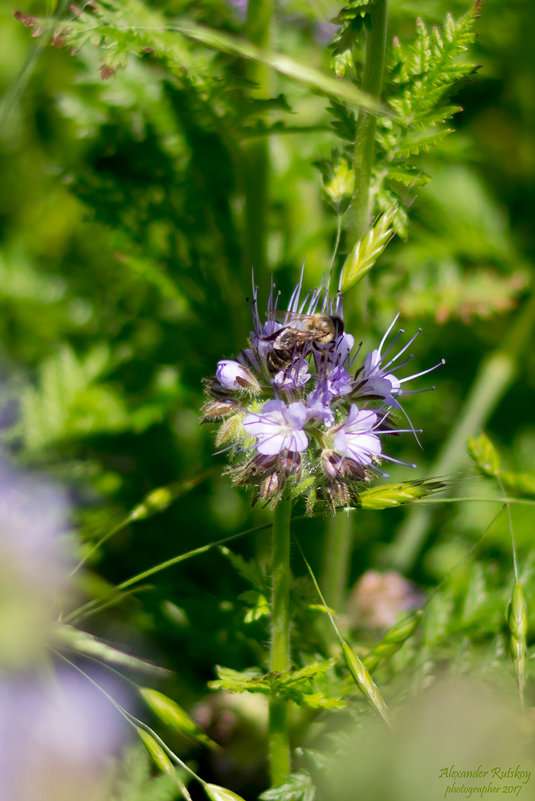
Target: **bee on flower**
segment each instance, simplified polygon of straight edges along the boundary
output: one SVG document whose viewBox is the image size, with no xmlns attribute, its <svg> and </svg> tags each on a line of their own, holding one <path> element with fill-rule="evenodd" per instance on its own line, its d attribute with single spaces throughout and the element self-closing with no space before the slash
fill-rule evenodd
<svg viewBox="0 0 535 801">
<path fill-rule="evenodd" d="M 342 295 L 330 298 L 326 286 L 319 287 L 301 298 L 303 274 L 285 310 L 278 309 L 279 297 L 272 285 L 264 321 L 258 311 L 258 288 L 254 286 L 251 306 L 253 326 L 248 345 L 235 360 L 226 359 L 219 362 L 214 376 L 204 381 L 208 399 L 203 408 L 203 422 L 221 420 L 216 442 L 229 452 L 231 461 L 228 471 L 235 484 L 252 488 L 255 498 L 275 506 L 287 490 L 292 496 L 305 495 L 309 514 L 319 502 L 331 510 L 358 503 L 359 489 L 377 475 L 384 475 L 379 466 L 383 460 L 399 461 L 383 452 L 384 437 L 395 433 L 417 433 L 400 403 L 405 383 L 435 369 L 439 364 L 412 376 L 398 377 L 397 372 L 405 366 L 409 358 L 406 354 L 415 337 L 391 356 L 401 332 L 384 348 L 397 318 L 393 322 L 378 347 L 365 356 L 361 364 L 356 364 L 361 348 L 355 349 L 355 338 L 345 330 Z M 392 415 L 401 411 L 408 423 L 408 428 L 398 428 Z"/>
</svg>

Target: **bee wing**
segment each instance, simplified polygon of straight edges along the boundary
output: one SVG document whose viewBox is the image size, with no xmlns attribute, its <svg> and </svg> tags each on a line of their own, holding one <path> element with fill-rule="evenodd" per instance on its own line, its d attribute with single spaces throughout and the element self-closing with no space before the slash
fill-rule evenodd
<svg viewBox="0 0 535 801">
<path fill-rule="evenodd" d="M 268 311 L 267 318 L 281 323 L 286 327 L 296 331 L 306 331 L 306 326 L 313 315 L 303 314 L 277 309 Z"/>
</svg>

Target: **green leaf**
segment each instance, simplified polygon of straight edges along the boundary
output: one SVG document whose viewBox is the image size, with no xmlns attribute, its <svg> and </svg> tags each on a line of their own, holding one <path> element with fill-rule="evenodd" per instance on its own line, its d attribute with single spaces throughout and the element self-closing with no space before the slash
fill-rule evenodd
<svg viewBox="0 0 535 801">
<path fill-rule="evenodd" d="M 219 546 L 219 552 L 229 560 L 238 574 L 255 588 L 259 592 L 264 593 L 267 591 L 266 584 L 266 579 L 258 562 L 254 560 L 247 561 L 240 555 L 235 553 L 225 546 Z"/>
<path fill-rule="evenodd" d="M 483 433 L 476 438 L 467 439 L 467 446 L 469 454 L 482 474 L 490 477 L 499 479 L 504 488 L 510 492 L 530 496 L 535 496 L 535 475 L 519 473 L 512 471 L 501 471 L 500 466 L 500 459 L 497 451 L 487 435 Z"/>
<path fill-rule="evenodd" d="M 316 789 L 312 781 L 310 774 L 305 770 L 301 770 L 288 775 L 286 781 L 282 784 L 271 788 L 263 792 L 259 797 L 260 801 L 313 801 L 316 797 Z"/>
<path fill-rule="evenodd" d="M 274 671 L 263 675 L 258 668 L 250 668 L 240 672 L 217 665 L 216 669 L 219 679 L 208 683 L 211 689 L 222 690 L 233 693 L 238 692 L 260 693 L 270 697 L 276 696 L 313 709 L 322 708 L 336 708 L 344 705 L 340 698 L 327 696 L 324 692 L 315 686 L 315 680 L 321 679 L 324 675 L 334 664 L 335 660 L 331 659 L 322 662 L 313 663 L 300 668 L 296 668 L 280 673 Z"/>
<path fill-rule="evenodd" d="M 76 355 L 70 346 L 66 345 L 39 365 L 37 387 L 28 387 L 23 391 L 21 401 L 22 429 L 24 433 L 26 446 L 31 450 L 37 450 L 55 443 L 104 431 L 120 431 L 129 426 L 127 409 L 116 391 L 100 382 L 101 374 L 110 367 L 111 357 L 109 347 L 105 344 L 97 344 L 83 357 Z"/>
<path fill-rule="evenodd" d="M 494 446 L 486 434 L 482 433 L 476 438 L 472 438 L 468 439 L 467 444 L 468 450 L 470 455 L 482 473 L 486 475 L 497 477 L 500 472 L 500 461 L 499 456 Z"/>
<path fill-rule="evenodd" d="M 219 748 L 218 744 L 211 740 L 197 725 L 183 708 L 176 702 L 161 692 L 145 687 L 140 687 L 139 692 L 144 701 L 151 710 L 164 724 L 186 736 L 196 742 L 212 748 Z"/>
<path fill-rule="evenodd" d="M 508 471 L 501 471 L 500 476 L 501 480 L 505 488 L 511 492 L 531 497 L 535 497 L 535 475 L 529 474 L 519 473 Z"/>
<path fill-rule="evenodd" d="M 359 107 L 373 114 L 385 114 L 390 117 L 391 113 L 386 105 L 354 86 L 352 83 L 338 80 L 322 72 L 287 55 L 261 49 L 246 40 L 238 38 L 220 31 L 216 31 L 188 21 L 173 25 L 173 29 L 206 45 L 215 49 L 259 62 L 320 92 L 343 101 L 352 106 Z"/>
<path fill-rule="evenodd" d="M 250 623 L 270 615 L 270 606 L 269 601 L 265 595 L 254 590 L 250 590 L 240 594 L 239 599 L 245 602 L 249 607 L 245 615 L 244 620 L 245 623 Z"/>
<path fill-rule="evenodd" d="M 474 40 L 474 27 L 475 11 L 473 9 L 456 21 L 449 14 L 441 30 L 437 25 L 430 32 L 421 19 L 417 20 L 415 36 L 411 41 L 402 42 L 396 37 L 390 52 L 385 81 L 384 97 L 397 115 L 393 118 L 379 117 L 377 123 L 377 137 L 376 162 L 374 167 L 375 191 L 377 199 L 400 183 L 410 188 L 421 185 L 425 179 L 420 180 L 422 155 L 440 147 L 441 143 L 453 129 L 445 124 L 461 109 L 450 101 L 450 94 L 475 71 L 475 66 L 465 59 L 465 53 Z M 406 222 L 398 217 L 393 220 L 394 229 L 403 237 L 406 233 Z M 396 199 L 405 205 L 410 201 L 410 195 L 402 191 Z M 391 201 L 378 205 L 383 208 L 391 205 Z M 411 180 L 411 170 L 415 173 Z"/>
<path fill-rule="evenodd" d="M 238 671 L 222 666 L 216 666 L 215 670 L 219 678 L 211 681 L 207 684 L 211 689 L 228 691 L 229 692 L 259 692 L 268 695 L 270 692 L 270 685 L 265 674 L 263 674 L 260 668 L 254 667 L 246 669 L 242 671 Z"/>
</svg>

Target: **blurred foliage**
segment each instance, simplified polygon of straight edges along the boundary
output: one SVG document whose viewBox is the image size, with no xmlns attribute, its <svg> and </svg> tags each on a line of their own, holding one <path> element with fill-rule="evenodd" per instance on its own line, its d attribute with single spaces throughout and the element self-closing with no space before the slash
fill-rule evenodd
<svg viewBox="0 0 535 801">
<path fill-rule="evenodd" d="M 50 2 L 27 0 L 17 22 L 11 1 L 0 7 L 0 84 L 3 92 L 22 89 L 2 121 L 0 208 L 0 410 L 2 449 L 23 465 L 39 468 L 67 487 L 78 510 L 76 547 L 87 568 L 76 578 L 79 604 L 113 596 L 113 586 L 161 562 L 270 521 L 221 475 L 210 432 L 198 425 L 202 377 L 213 374 L 218 359 L 236 354 L 248 338 L 251 265 L 246 262 L 247 147 L 260 139 L 269 141 L 270 168 L 266 268 L 254 274 L 265 299 L 271 272 L 286 298 L 304 260 L 307 287 L 318 285 L 331 260 L 339 213 L 345 210 L 355 177 L 348 174 L 348 143 L 354 135 L 354 109 L 300 75 L 275 72 L 270 97 L 259 98 L 251 88 L 245 61 L 234 52 L 211 48 L 177 31 L 178 18 L 245 40 L 244 4 L 219 1 L 99 2 L 105 17 L 96 20 L 92 2 L 63 16 L 64 33 L 42 48 Z M 418 463 L 421 476 L 458 419 L 483 357 L 501 347 L 533 286 L 535 154 L 535 65 L 531 52 L 535 15 L 529 3 L 486 1 L 476 18 L 465 2 L 392 0 L 389 20 L 390 64 L 384 97 L 399 116 L 379 118 L 373 213 L 396 207 L 396 237 L 359 268 L 352 243 L 343 231 L 337 265 L 369 276 L 347 295 L 347 328 L 374 344 L 399 310 L 407 327 L 426 329 L 414 347 L 422 368 L 445 357 L 448 364 L 435 375 L 437 390 L 410 401 L 427 450 L 395 445 L 397 457 Z M 267 637 L 266 541 L 262 530 L 156 573 L 130 593 L 78 623 L 104 639 L 174 671 L 163 688 L 229 756 L 197 747 L 172 729 L 168 739 L 185 759 L 195 758 L 202 775 L 251 798 L 267 786 L 260 748 L 266 709 L 248 706 L 252 687 L 261 695 L 291 681 L 264 673 Z M 510 688 L 516 685 L 505 610 L 515 587 L 509 522 L 499 503 L 440 504 L 427 544 L 410 573 L 426 600 L 421 627 L 387 660 L 374 663 L 373 677 L 390 706 L 428 686 L 447 668 L 456 676 L 470 671 Z M 295 552 L 295 676 L 309 671 L 292 696 L 304 706 L 293 711 L 298 740 L 315 718 L 299 770 L 265 799 L 331 799 L 322 784 L 320 747 L 340 713 L 353 731 L 362 730 L 365 700 L 344 696 L 348 672 L 321 625 L 326 615 Z M 530 501 L 535 481 L 534 364 L 531 321 L 517 352 L 519 380 L 506 391 L 486 425 L 490 438 L 474 440 L 469 449 L 481 478 L 465 455 L 459 475 L 433 477 L 457 494 L 496 499 L 502 492 Z M 332 78 L 331 65 L 349 77 L 360 74 L 359 58 L 348 59 L 345 36 L 366 31 L 366 4 L 285 0 L 277 13 L 277 51 Z M 399 508 L 376 511 L 427 494 L 426 486 L 407 482 L 407 468 L 392 468 L 392 486 L 371 488 L 358 514 L 349 583 L 383 558 L 405 513 Z M 524 627 L 528 705 L 533 703 L 532 669 L 535 605 L 532 508 L 518 504 L 511 509 L 526 616 L 515 636 Z M 130 755 L 114 781 L 113 799 L 174 798 L 176 787 L 163 776 L 149 792 L 145 762 Z M 314 569 L 319 571 L 323 520 L 296 520 L 295 528 Z M 365 660 L 383 638 L 359 623 L 349 627 L 352 648 Z M 213 685 L 227 692 L 207 695 L 217 665 L 226 665 Z M 344 21 L 333 49 L 329 47 L 336 15 Z M 37 53 L 26 74 L 19 77 L 29 53 Z M 350 710 L 312 712 L 345 704 Z"/>
</svg>

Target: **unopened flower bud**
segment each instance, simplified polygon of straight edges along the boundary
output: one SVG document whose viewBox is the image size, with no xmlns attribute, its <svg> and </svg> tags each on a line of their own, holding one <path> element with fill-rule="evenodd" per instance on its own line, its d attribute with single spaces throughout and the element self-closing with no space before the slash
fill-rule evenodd
<svg viewBox="0 0 535 801">
<path fill-rule="evenodd" d="M 232 400 L 211 400 L 205 403 L 201 411 L 202 416 L 201 418 L 201 422 L 211 421 L 220 418 L 227 417 L 235 412 L 237 407 L 235 402 Z"/>
<path fill-rule="evenodd" d="M 259 484 L 258 483 L 262 476 L 273 469 L 277 460 L 277 456 L 271 456 L 267 457 L 258 454 L 247 462 L 229 470 L 228 472 L 232 477 L 233 483 L 236 485 L 251 483 Z"/>
<path fill-rule="evenodd" d="M 259 494 L 261 499 L 267 501 L 276 497 L 282 488 L 283 484 L 283 480 L 277 472 L 270 473 L 261 482 Z"/>
<path fill-rule="evenodd" d="M 328 477 L 335 480 L 340 474 L 340 469 L 342 461 L 341 457 L 329 449 L 323 449 L 321 456 L 321 463 L 323 470 Z"/>
<path fill-rule="evenodd" d="M 284 454 L 281 454 L 278 461 L 279 468 L 282 474 L 286 476 L 295 475 L 299 481 L 300 480 L 301 464 L 301 457 L 299 453 L 288 452 Z"/>
<path fill-rule="evenodd" d="M 259 383 L 255 376 L 243 365 L 233 360 L 223 360 L 218 363 L 216 374 L 216 378 L 223 388 L 230 391 L 234 391 L 244 389 L 254 393 L 258 392 L 261 389 Z"/>
<path fill-rule="evenodd" d="M 350 493 L 346 484 L 341 481 L 333 481 L 326 489 L 333 511 L 335 511 L 337 507 L 341 507 L 350 505 Z"/>
</svg>

